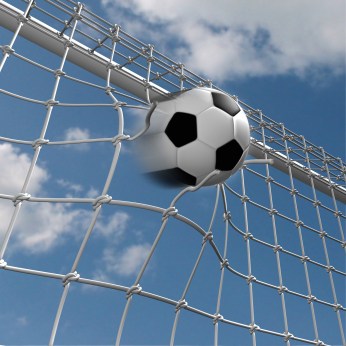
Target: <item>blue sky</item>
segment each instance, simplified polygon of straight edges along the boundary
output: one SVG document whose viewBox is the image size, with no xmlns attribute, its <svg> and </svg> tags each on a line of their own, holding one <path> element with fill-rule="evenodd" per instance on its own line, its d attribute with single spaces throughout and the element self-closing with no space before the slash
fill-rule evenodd
<svg viewBox="0 0 346 346">
<path fill-rule="evenodd" d="M 83 1 L 94 12 L 112 22 L 120 24 L 123 29 L 176 60 L 184 62 L 189 69 L 209 78 L 216 84 L 273 119 L 336 156 L 345 159 L 345 4 L 341 1 L 301 1 L 293 1 L 279 5 L 274 1 L 246 4 L 234 1 L 220 1 L 216 4 L 205 1 L 169 1 L 164 8 L 159 1 L 133 0 L 124 2 L 104 0 L 98 2 Z M 65 274 L 69 271 L 92 215 L 91 205 L 40 204 L 24 203 L 4 258 L 11 265 Z M 160 215 L 124 207 L 105 205 L 78 268 L 80 275 L 131 287 L 160 226 Z M 62 288 L 59 281 L 0 270 L 0 345 L 47 344 Z M 114 150 L 110 143 L 99 143 L 80 146 L 43 146 L 28 192 L 33 196 L 64 197 L 68 196 L 97 198 L 101 193 Z M 117 328 L 125 303 L 124 294 L 115 291 L 72 284 L 59 327 L 56 343 L 65 345 L 82 344 L 105 345 L 114 344 Z M 167 229 L 141 283 L 144 290 L 179 300 L 201 246 L 201 235 L 176 220 L 169 220 Z M 111 108 L 81 109 L 55 107 L 47 133 L 49 141 L 113 137 L 117 128 L 116 114 Z M 125 143 L 109 193 L 115 199 L 141 202 L 167 208 L 179 189 L 165 189 L 144 177 L 140 172 L 135 158 L 136 144 Z M 135 296 L 125 327 L 123 344 L 168 344 L 174 317 L 173 306 Z M 38 138 L 45 113 L 44 107 L 16 101 L 0 93 L 1 136 L 31 141 Z M 10 56 L 0 76 L 0 88 L 41 100 L 49 100 L 54 77 Z M 0 194 L 16 194 L 20 190 L 33 154 L 32 147 L 0 142 Z M 214 314 L 220 273 L 219 264 L 208 246 L 187 297 L 188 304 Z M 248 286 L 236 276 L 226 272 L 221 314 L 226 318 L 246 324 L 250 323 Z M 284 328 L 279 294 L 259 285 L 254 285 L 256 323 L 263 328 L 282 332 Z M 209 319 L 183 311 L 177 333 L 177 344 L 209 345 L 213 343 L 213 324 Z M 208 230 L 215 196 L 215 188 L 209 187 L 184 197 L 176 204 L 179 211 Z M 295 335 L 314 340 L 309 305 L 293 296 L 286 295 L 290 331 Z M 274 252 L 251 242 L 253 273 L 257 278 L 278 285 Z M 59 101 L 111 103 L 105 93 L 62 79 L 58 94 Z M 320 339 L 334 345 L 342 344 L 335 314 L 330 307 L 315 304 Z M 283 257 L 284 285 L 306 295 L 303 267 L 299 260 Z M 236 270 L 247 274 L 245 241 L 230 228 L 228 259 Z M 60 58 L 32 46 L 20 37 L 14 46 L 17 52 L 55 69 L 60 65 Z M 250 230 L 257 237 L 273 243 L 271 223 L 267 215 L 249 206 Z M 309 266 L 313 294 L 325 301 L 333 301 L 326 270 Z M 220 330 L 220 345 L 249 345 L 251 340 L 248 330 L 221 325 Z M 300 253 L 295 227 L 282 220 L 278 220 L 280 243 L 290 251 Z M 269 205 L 264 183 L 249 174 L 246 178 L 248 195 L 257 202 Z M 309 257 L 325 264 L 322 242 L 308 232 L 304 232 L 306 251 Z M 244 230 L 243 206 L 233 195 L 227 194 L 229 207 L 236 225 Z M 5 233 L 13 208 L 12 202 L 0 199 L 0 237 Z M 292 199 L 289 194 L 276 191 L 275 207 L 288 215 L 293 216 Z M 145 115 L 125 109 L 125 130 L 132 134 Z M 328 244 L 332 264 L 345 272 L 343 250 L 332 242 Z M 68 63 L 64 69 L 68 74 L 102 85 L 104 81 Z M 314 208 L 300 200 L 300 213 L 308 225 L 318 228 Z M 223 250 L 224 226 L 221 207 L 213 230 L 216 244 Z M 339 238 L 337 221 L 326 212 L 322 216 L 329 233 Z M 341 275 L 333 275 L 340 304 L 345 300 L 345 281 Z M 282 340 L 256 332 L 258 345 L 283 344 Z M 236 191 L 241 192 L 241 178 L 239 173 L 227 182 Z M 13 34 L 0 27 L 0 45 L 8 44 Z M 288 178 L 273 169 L 272 176 L 288 186 Z M 297 188 L 311 196 L 311 191 L 297 181 Z M 321 200 L 332 208 L 331 200 L 319 194 Z"/>
</svg>

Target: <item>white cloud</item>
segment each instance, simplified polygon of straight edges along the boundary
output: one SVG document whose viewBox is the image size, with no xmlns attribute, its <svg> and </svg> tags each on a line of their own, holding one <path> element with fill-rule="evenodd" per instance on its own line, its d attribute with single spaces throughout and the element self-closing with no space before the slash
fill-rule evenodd
<svg viewBox="0 0 346 346">
<path fill-rule="evenodd" d="M 64 188 L 73 192 L 79 193 L 83 191 L 83 187 L 79 184 L 73 183 L 64 179 L 58 179 L 57 181 L 58 185 L 59 185 Z"/>
<path fill-rule="evenodd" d="M 114 243 L 118 243 L 122 237 L 127 226 L 129 219 L 129 215 L 124 212 L 117 212 L 109 217 L 106 221 L 99 219 L 95 226 L 96 232 Z"/>
<path fill-rule="evenodd" d="M 23 185 L 28 170 L 30 165 L 30 159 L 28 155 L 21 152 L 11 144 L 5 143 L 0 145 L 0 165 L 1 169 L 0 180 L 0 191 L 4 194 L 13 194 L 19 193 Z M 36 166 L 30 184 L 30 191 L 34 194 L 40 191 L 42 185 L 48 180 L 49 176 L 47 171 L 39 166 Z"/>
<path fill-rule="evenodd" d="M 145 243 L 143 244 L 131 245 L 127 247 L 122 251 L 118 249 L 112 247 L 108 247 L 104 249 L 102 259 L 107 273 L 113 274 L 117 274 L 125 276 L 129 276 L 137 274 L 139 270 L 144 262 L 150 250 L 150 244 Z"/>
<path fill-rule="evenodd" d="M 62 204 L 40 203 L 34 203 L 24 202 L 14 227 L 13 235 L 10 241 L 14 249 L 21 249 L 31 253 L 41 253 L 46 252 L 60 244 L 64 243 L 68 237 L 73 236 L 81 229 L 85 230 L 90 218 L 90 213 L 82 209 L 74 208 L 70 205 Z M 20 192 L 21 188 L 30 165 L 31 159 L 28 154 L 22 153 L 10 144 L 0 144 L 0 193 L 15 195 Z M 46 194 L 44 184 L 48 181 L 49 177 L 48 171 L 37 164 L 30 182 L 27 192 L 34 196 L 41 196 Z M 2 239 L 8 225 L 14 209 L 12 202 L 2 200 L 0 211 L 0 239 Z"/>
<path fill-rule="evenodd" d="M 90 139 L 90 134 L 88 129 L 82 129 L 78 127 L 71 127 L 66 130 L 64 134 L 64 140 L 67 141 L 76 141 L 81 140 Z M 79 151 L 84 151 L 88 150 L 89 146 L 86 142 L 82 144 L 74 144 L 70 146 L 73 148 Z"/>
<path fill-rule="evenodd" d="M 95 198 L 99 196 L 100 195 L 99 191 L 95 188 L 94 187 L 90 187 L 88 191 L 86 193 L 86 197 L 89 198 Z"/>
<path fill-rule="evenodd" d="M 148 43 L 154 43 L 159 50 L 170 50 L 169 55 L 181 60 L 193 71 L 205 74 L 210 78 L 220 81 L 251 76 L 276 75 L 290 73 L 305 77 L 323 70 L 336 74 L 344 72 L 345 47 L 345 4 L 343 0 L 334 0 L 331 5 L 330 0 L 294 0 L 287 2 L 279 2 L 275 0 L 253 1 L 220 0 L 216 2 L 197 0 L 166 2 L 164 7 L 159 0 L 132 0 L 120 2 L 109 0 L 102 0 L 101 2 L 109 19 L 115 22 L 123 20 L 124 29 Z"/>
<path fill-rule="evenodd" d="M 82 209 L 70 203 L 38 203 L 24 202 L 18 215 L 10 241 L 12 251 L 23 251 L 32 254 L 41 254 L 51 250 L 71 239 L 76 239 L 85 234 L 92 215 L 91 210 Z M 135 230 L 129 230 L 130 215 L 122 211 L 117 211 L 108 217 L 99 215 L 94 231 L 97 236 L 102 238 L 106 243 L 102 253 L 99 269 L 94 273 L 94 277 L 105 279 L 114 274 L 128 276 L 136 274 L 150 250 L 150 245 L 142 241 Z M 22 184 L 30 165 L 31 159 L 29 155 L 20 151 L 10 144 L 0 144 L 0 151 L 0 193 L 14 195 L 20 192 Z M 36 197 L 46 194 L 45 183 L 49 183 L 49 175 L 47 170 L 36 164 L 27 192 Z M 2 240 L 14 209 L 12 201 L 0 199 L 0 241 Z M 74 184 L 63 179 L 57 179 L 61 187 L 82 191 L 83 187 L 78 184 Z M 124 246 L 125 230 L 133 241 L 129 246 Z M 88 193 L 96 194 L 97 190 L 88 190 Z M 19 323 L 26 323 L 24 318 Z M 136 245 L 138 241 L 142 242 Z"/>
</svg>

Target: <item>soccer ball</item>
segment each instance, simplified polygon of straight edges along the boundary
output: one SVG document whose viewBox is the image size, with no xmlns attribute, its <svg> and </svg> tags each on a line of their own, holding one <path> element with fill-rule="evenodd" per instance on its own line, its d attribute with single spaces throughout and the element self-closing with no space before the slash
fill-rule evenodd
<svg viewBox="0 0 346 346">
<path fill-rule="evenodd" d="M 233 98 L 220 91 L 208 88 L 195 88 L 172 96 L 167 100 L 159 102 L 150 118 L 150 125 L 140 144 L 141 152 L 141 157 L 149 174 L 162 182 L 172 185 L 197 185 L 210 173 L 216 169 L 221 173 L 212 177 L 204 185 L 212 185 L 223 182 L 240 168 L 248 152 L 250 141 L 249 125 L 245 113 Z"/>
</svg>

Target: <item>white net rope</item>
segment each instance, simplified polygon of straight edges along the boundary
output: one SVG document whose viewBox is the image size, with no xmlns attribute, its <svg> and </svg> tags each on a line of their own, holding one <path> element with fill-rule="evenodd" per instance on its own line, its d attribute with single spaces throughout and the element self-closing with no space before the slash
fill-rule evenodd
<svg viewBox="0 0 346 346">
<path fill-rule="evenodd" d="M 5 285 L 13 284 L 11 273 L 18 273 L 26 280 L 18 281 L 18 287 L 30 282 L 39 290 L 54 285 L 47 321 L 51 326 L 49 331 L 39 328 L 38 341 L 49 335 L 49 345 L 71 342 L 71 336 L 63 322 L 74 316 L 76 322 L 85 310 L 68 307 L 79 299 L 73 291 L 76 286 L 98 287 L 112 292 L 106 305 L 114 303 L 114 314 L 109 315 L 110 324 L 100 327 L 105 335 L 112 335 L 108 342 L 117 344 L 140 343 L 200 344 L 202 339 L 205 343 L 222 344 L 345 344 L 344 324 L 345 320 L 345 242 L 343 226 L 345 216 L 341 210 L 345 197 L 346 166 L 342 161 L 266 116 L 261 112 L 241 102 L 251 124 L 252 150 L 258 157 L 275 159 L 276 167 L 245 165 L 238 174 L 238 178 L 212 188 L 189 187 L 160 200 L 160 187 L 150 186 L 153 190 L 148 194 L 138 185 L 144 182 L 132 172 L 122 173 L 122 159 L 127 161 L 126 146 L 135 143 L 141 131 L 131 130 L 134 114 L 147 114 L 154 96 L 198 86 L 215 86 L 157 51 L 152 45 L 146 45 L 72 0 L 12 2 L 18 9 L 0 1 L 1 24 L 0 45 L 3 54 L 0 63 L 0 91 L 1 117 L 14 117 L 16 123 L 2 127 L 1 146 L 6 145 L 31 157 L 21 189 L 0 194 L 1 208 L 11 213 L 0 224 L 0 287 L 5 287 L 0 296 L 0 306 L 11 296 Z M 114 275 L 111 280 L 98 279 L 88 267 L 94 260 L 99 274 L 107 271 L 107 265 L 94 257 L 92 251 L 99 240 L 94 233 L 102 233 L 103 218 L 101 212 L 113 214 L 121 210 L 140 222 L 144 217 L 150 227 L 150 242 L 135 274 L 128 276 Z M 86 222 L 80 224 L 73 248 L 60 249 L 61 271 L 47 268 L 46 264 L 29 254 L 24 260 L 16 258 L 18 239 L 23 238 L 21 215 L 27 204 L 42 212 L 40 222 L 44 223 L 47 210 L 54 214 L 57 209 L 43 209 L 43 205 L 65 206 L 61 210 L 82 210 Z M 99 194 L 89 197 L 75 189 L 76 196 L 36 195 L 32 182 L 36 172 L 44 165 L 55 167 L 48 157 L 59 157 L 56 150 L 62 148 L 76 156 L 83 155 L 87 162 L 86 146 L 97 148 L 108 156 L 108 162 L 88 165 L 77 159 L 70 169 L 97 180 Z M 108 136 L 59 139 L 51 128 L 68 124 L 72 113 L 85 113 L 84 126 L 105 127 Z M 50 55 L 21 37 L 26 27 L 34 28 L 37 19 L 55 29 L 55 39 L 59 44 L 59 56 Z M 86 68 L 100 77 L 79 70 L 69 60 L 81 46 L 87 47 L 87 58 L 94 62 Z M 136 75 L 138 94 L 126 92 L 130 87 L 121 81 L 114 87 L 114 79 L 126 75 L 130 81 L 129 70 Z M 146 327 L 146 319 L 151 321 L 152 333 L 133 341 L 131 330 L 138 329 L 141 323 Z M 35 131 L 25 129 L 28 113 L 40 114 L 40 121 L 35 117 Z M 78 294 L 85 299 L 80 306 L 88 306 L 94 291 L 80 289 Z M 1 339 L 7 324 L 0 318 L 0 342 L 12 342 Z M 10 30 L 5 18 L 14 18 L 17 27 Z M 111 197 L 137 195 L 137 201 Z M 24 76 L 34 69 L 37 81 Z M 207 212 L 198 204 L 201 200 L 207 201 Z M 77 343 L 88 342 L 76 332 Z M 64 93 L 65 85 L 72 86 L 73 93 Z M 143 301 L 149 302 L 134 319 Z M 25 224 L 28 234 L 35 225 Z M 159 249 L 170 243 L 170 251 Z M 0 179 L 8 179 L 2 169 Z M 42 87 L 49 97 L 42 98 Z M 47 233 L 55 225 L 47 224 Z M 32 304 L 37 307 L 40 302 L 33 299 Z M 70 330 L 79 328 L 73 322 Z M 18 159 L 18 170 L 23 169 Z M 96 178 L 93 174 L 103 170 Z"/>
</svg>

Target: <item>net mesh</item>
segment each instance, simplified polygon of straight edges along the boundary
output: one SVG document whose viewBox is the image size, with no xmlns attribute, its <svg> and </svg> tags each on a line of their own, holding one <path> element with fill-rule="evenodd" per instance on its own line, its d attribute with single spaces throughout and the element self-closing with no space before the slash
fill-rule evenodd
<svg viewBox="0 0 346 346">
<path fill-rule="evenodd" d="M 344 238 L 342 204 L 345 200 L 345 165 L 340 158 L 334 156 L 239 100 L 247 115 L 251 126 L 251 153 L 257 157 L 275 159 L 275 168 L 268 165 L 245 165 L 236 176 L 225 183 L 211 188 L 189 187 L 180 191 L 170 190 L 164 194 L 161 188 L 139 174 L 133 156 L 137 139 L 153 99 L 166 93 L 199 86 L 215 86 L 126 32 L 96 15 L 79 3 L 57 0 L 13 2 L 17 8 L 0 1 L 0 10 L 5 28 L 1 28 L 0 96 L 2 117 L 1 150 L 1 185 L 0 266 L 1 300 L 0 335 L 10 335 L 16 325 L 22 326 L 1 342 L 63 343 L 170 344 L 253 344 L 345 344 L 344 326 L 346 309 L 341 305 L 345 298 Z M 26 40 L 25 27 L 33 27 L 42 22 L 55 30 L 54 40 L 60 43 L 53 55 L 42 41 L 43 49 Z M 78 67 L 74 57 L 77 50 L 88 60 Z M 12 18 L 17 25 L 7 24 L 5 18 Z M 28 326 L 35 337 L 29 341 Z M 43 306 L 47 313 L 37 313 Z M 104 316 L 107 323 L 98 323 Z"/>
</svg>

